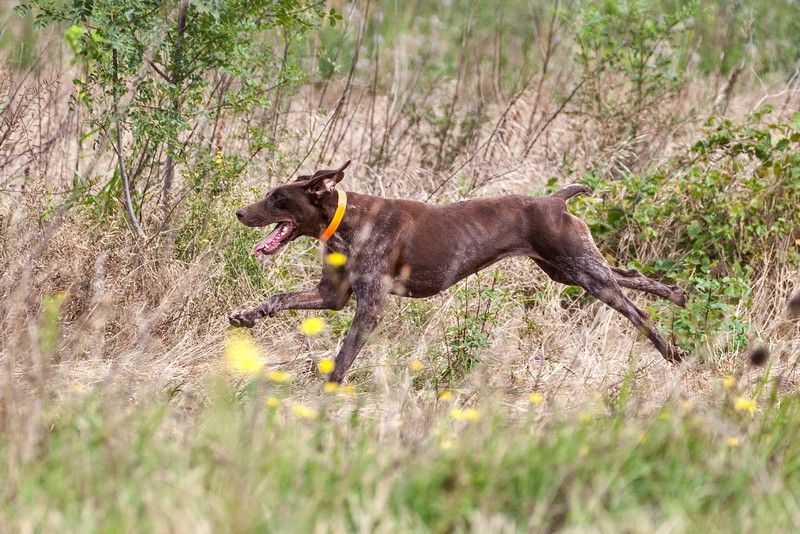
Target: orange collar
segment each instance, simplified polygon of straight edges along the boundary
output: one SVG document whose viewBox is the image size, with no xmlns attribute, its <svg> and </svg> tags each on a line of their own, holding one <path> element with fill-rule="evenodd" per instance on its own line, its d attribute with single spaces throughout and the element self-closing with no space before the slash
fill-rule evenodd
<svg viewBox="0 0 800 534">
<path fill-rule="evenodd" d="M 336 210 L 330 223 L 320 237 L 320 240 L 324 242 L 328 241 L 334 234 L 338 228 L 345 214 L 347 203 L 347 196 L 345 191 L 337 189 L 338 198 L 338 202 Z"/>
</svg>

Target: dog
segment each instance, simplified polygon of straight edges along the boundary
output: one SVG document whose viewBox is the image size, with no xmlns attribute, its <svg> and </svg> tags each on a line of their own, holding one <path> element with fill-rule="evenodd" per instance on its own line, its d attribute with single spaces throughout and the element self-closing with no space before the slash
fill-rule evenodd
<svg viewBox="0 0 800 534">
<path fill-rule="evenodd" d="M 354 319 L 335 361 L 335 367 L 328 379 L 340 383 L 383 314 L 388 294 L 417 298 L 429 297 L 443 291 L 460 280 L 510 256 L 529 256 L 554 282 L 579 286 L 624 316 L 651 341 L 657 350 L 670 362 L 679 362 L 685 354 L 662 337 L 644 312 L 623 293 L 622 287 L 651 293 L 684 307 L 687 295 L 681 288 L 652 280 L 636 270 L 610 267 L 596 246 L 586 224 L 567 210 L 566 201 L 577 194 L 592 194 L 585 185 L 570 185 L 555 193 L 539 197 L 515 195 L 467 200 L 447 205 L 431 205 L 421 202 L 345 192 L 338 186 L 350 161 L 336 169 L 320 170 L 270 190 L 264 199 L 235 211 L 239 222 L 250 227 L 276 226 L 253 250 L 256 257 L 273 254 L 301 235 L 323 240 L 325 254 L 338 253 L 347 258 L 343 265 L 326 262 L 321 279 L 314 289 L 275 295 L 253 310 L 236 313 L 228 317 L 231 326 L 252 328 L 258 320 L 288 309 L 342 309 L 353 294 L 357 300 Z"/>
</svg>

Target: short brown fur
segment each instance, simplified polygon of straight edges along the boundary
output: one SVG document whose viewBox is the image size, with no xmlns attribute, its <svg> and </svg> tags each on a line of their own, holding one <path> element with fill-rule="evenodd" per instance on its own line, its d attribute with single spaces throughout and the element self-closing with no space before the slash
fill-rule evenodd
<svg viewBox="0 0 800 534">
<path fill-rule="evenodd" d="M 687 296 L 682 289 L 650 279 L 636 270 L 609 267 L 594 243 L 586 223 L 567 211 L 566 200 L 577 194 L 591 192 L 586 186 L 571 185 L 549 196 L 531 197 L 516 195 L 477 199 L 439 206 L 420 202 L 349 193 L 346 215 L 336 233 L 325 245 L 325 253 L 337 252 L 348 256 L 344 267 L 324 266 L 320 283 L 311 290 L 276 295 L 254 310 L 234 314 L 229 319 L 233 326 L 253 327 L 258 319 L 289 309 L 343 309 L 352 294 L 357 298 L 355 317 L 336 360 L 336 368 L 328 379 L 338 382 L 342 380 L 382 315 L 387 293 L 416 298 L 435 295 L 462 279 L 506 257 L 527 256 L 533 259 L 551 279 L 560 283 L 579 286 L 628 318 L 653 344 L 666 359 L 674 362 L 682 359 L 684 353 L 663 338 L 650 322 L 647 315 L 622 292 L 621 287 L 649 292 L 683 306 Z M 293 230 L 281 245 L 302 235 L 318 238 L 331 220 L 337 204 L 336 184 L 343 179 L 348 162 L 339 169 L 323 170 L 274 189 L 262 200 L 237 211 L 238 219 L 248 227 L 289 221 Z"/>
</svg>

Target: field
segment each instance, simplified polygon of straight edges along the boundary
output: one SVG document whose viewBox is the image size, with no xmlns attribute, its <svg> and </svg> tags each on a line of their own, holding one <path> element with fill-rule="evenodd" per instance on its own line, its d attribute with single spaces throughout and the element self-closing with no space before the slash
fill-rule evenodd
<svg viewBox="0 0 800 534">
<path fill-rule="evenodd" d="M 198 0 L 31 0 L 0 7 L 0 474 L 0 531 L 317 532 L 361 531 L 602 532 L 789 531 L 800 526 L 800 375 L 800 6 L 795 2 L 563 1 L 412 1 Z M 353 160 L 341 186 L 348 191 L 442 203 L 502 194 L 543 195 L 571 183 L 587 184 L 595 193 L 569 201 L 571 211 L 586 221 L 608 262 L 686 288 L 690 296 L 686 308 L 629 291 L 665 336 L 690 353 L 686 361 L 671 365 L 623 317 L 577 288 L 554 283 L 527 258 L 507 259 L 429 299 L 390 298 L 384 318 L 341 386 L 326 384 L 325 373 L 353 319 L 354 302 L 339 312 L 286 311 L 244 332 L 228 327 L 229 313 L 254 307 L 275 293 L 314 287 L 323 263 L 319 242 L 304 236 L 261 263 L 249 251 L 265 232 L 238 224 L 234 211 L 297 175 L 338 165 Z M 320 333 L 309 328 L 308 318 L 324 321 Z"/>
</svg>

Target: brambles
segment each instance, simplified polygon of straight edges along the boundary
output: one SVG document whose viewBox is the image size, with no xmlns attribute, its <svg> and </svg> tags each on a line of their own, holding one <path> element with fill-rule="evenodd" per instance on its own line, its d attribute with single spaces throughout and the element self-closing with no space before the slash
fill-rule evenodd
<svg viewBox="0 0 800 534">
<path fill-rule="evenodd" d="M 607 181 L 597 176 L 589 176 L 587 182 L 603 200 L 579 200 L 581 214 L 592 223 L 591 228 L 602 249 L 615 258 L 636 258 L 644 264 L 636 267 L 690 288 L 690 298 L 685 310 L 675 312 L 674 326 L 676 339 L 698 345 L 724 334 L 734 351 L 746 342 L 747 324 L 735 310 L 749 307 L 751 282 L 757 278 L 775 276 L 775 270 L 784 265 L 800 265 L 800 255 L 791 237 L 800 224 L 800 212 L 796 208 L 800 200 L 800 114 L 782 122 L 766 122 L 764 118 L 773 110 L 767 107 L 752 114 L 742 122 L 712 117 L 706 125 L 703 136 L 682 156 L 658 169 L 645 174 L 627 174 L 614 181 Z"/>
</svg>

